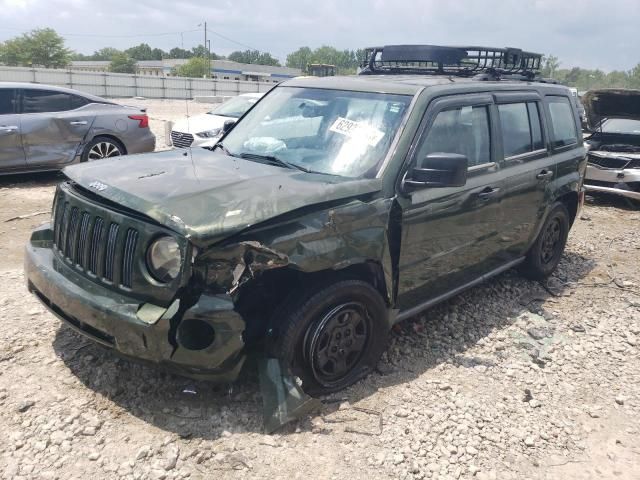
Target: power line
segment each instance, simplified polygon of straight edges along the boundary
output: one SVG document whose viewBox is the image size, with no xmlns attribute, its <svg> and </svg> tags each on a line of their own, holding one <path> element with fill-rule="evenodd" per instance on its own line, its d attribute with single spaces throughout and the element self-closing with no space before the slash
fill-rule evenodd
<svg viewBox="0 0 640 480">
<path fill-rule="evenodd" d="M 62 37 L 89 37 L 112 38 L 124 38 L 147 37 L 169 36 L 176 35 L 181 35 L 186 33 L 199 32 L 201 29 L 193 29 L 191 30 L 153 33 L 131 34 L 118 35 L 108 34 L 99 34 L 91 33 L 87 34 L 83 33 L 65 33 L 55 32 Z M 24 29 L 0 28 L 0 31 L 13 31 L 24 32 Z"/>
<path fill-rule="evenodd" d="M 207 29 L 208 32 L 226 40 L 230 42 L 238 45 L 248 49 L 257 51 L 261 53 L 265 53 L 270 54 L 270 52 L 263 51 L 259 49 L 235 40 L 228 37 L 224 35 L 209 29 Z"/>
</svg>

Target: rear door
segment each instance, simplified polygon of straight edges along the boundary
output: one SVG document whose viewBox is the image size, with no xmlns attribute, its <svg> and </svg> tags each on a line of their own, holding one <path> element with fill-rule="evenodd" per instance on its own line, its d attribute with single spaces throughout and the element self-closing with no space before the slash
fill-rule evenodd
<svg viewBox="0 0 640 480">
<path fill-rule="evenodd" d="M 17 90 L 12 88 L 2 88 L 0 91 L 0 170 L 8 170 L 22 168 L 26 167 L 25 155 L 22 143 L 20 131 L 20 117 L 17 113 L 17 100 L 18 102 Z"/>
<path fill-rule="evenodd" d="M 53 90 L 41 89 L 23 89 L 21 93 L 21 116 L 23 143 L 26 156 L 27 164 L 31 166 L 59 168 L 73 161 L 91 127 L 95 117 L 89 107 L 89 101 L 81 96 Z"/>
<path fill-rule="evenodd" d="M 500 162 L 505 175 L 506 191 L 503 199 L 504 227 L 502 240 L 505 244 L 506 252 L 510 259 L 516 259 L 524 254 L 536 235 L 537 229 L 542 220 L 552 192 L 552 186 L 557 173 L 546 133 L 542 97 L 535 91 L 528 92 L 512 92 L 495 94 L 497 115 L 499 119 L 500 131 L 498 139 Z"/>
<path fill-rule="evenodd" d="M 425 188 L 408 193 L 402 193 L 397 197 L 402 210 L 402 235 L 399 262 L 398 303 L 401 310 L 407 310 L 472 281 L 502 264 L 500 256 L 502 220 L 500 202 L 504 188 L 499 166 L 494 160 L 494 151 L 491 140 L 493 96 L 486 94 L 446 96 L 433 102 L 427 110 L 419 139 L 411 154 L 407 169 L 415 165 L 417 159 L 436 152 L 465 154 L 469 161 L 467 181 L 463 187 Z"/>
<path fill-rule="evenodd" d="M 583 155 L 582 149 L 577 149 L 579 140 L 570 97 L 552 96 L 540 97 L 536 92 L 496 94 L 497 108 L 501 126 L 500 144 L 503 170 L 506 175 L 506 191 L 503 204 L 505 222 L 504 241 L 508 243 L 507 253 L 513 259 L 523 256 L 535 239 L 544 219 L 546 211 L 554 197 L 558 188 L 557 184 L 565 174 L 562 170 L 567 168 L 575 174 L 577 166 Z"/>
</svg>

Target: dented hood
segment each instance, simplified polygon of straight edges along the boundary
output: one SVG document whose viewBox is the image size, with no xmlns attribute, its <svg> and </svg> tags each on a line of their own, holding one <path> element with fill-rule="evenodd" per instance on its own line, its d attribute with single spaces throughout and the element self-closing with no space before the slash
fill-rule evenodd
<svg viewBox="0 0 640 480">
<path fill-rule="evenodd" d="M 600 89 L 589 91 L 581 98 L 587 115 L 588 125 L 591 130 L 597 129 L 603 120 L 609 118 L 619 118 L 640 120 L 640 90 L 628 89 Z"/>
<path fill-rule="evenodd" d="M 303 172 L 228 156 L 219 151 L 213 152 L 203 149 L 194 149 L 190 151 L 176 150 L 139 155 L 126 156 L 111 160 L 104 160 L 67 167 L 63 172 L 68 178 L 95 194 L 141 213 L 188 237 L 197 245 L 207 244 L 269 219 L 295 210 L 327 202 L 333 202 L 379 191 L 381 187 L 380 179 L 351 179 Z"/>
</svg>

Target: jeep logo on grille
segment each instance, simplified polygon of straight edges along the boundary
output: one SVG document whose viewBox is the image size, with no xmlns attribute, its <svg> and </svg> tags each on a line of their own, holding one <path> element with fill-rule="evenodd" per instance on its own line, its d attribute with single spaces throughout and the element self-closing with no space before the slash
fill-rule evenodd
<svg viewBox="0 0 640 480">
<path fill-rule="evenodd" d="M 108 186 L 98 181 L 94 181 L 94 182 L 89 183 L 89 187 L 90 187 L 99 191 L 103 191 L 108 188 Z"/>
</svg>

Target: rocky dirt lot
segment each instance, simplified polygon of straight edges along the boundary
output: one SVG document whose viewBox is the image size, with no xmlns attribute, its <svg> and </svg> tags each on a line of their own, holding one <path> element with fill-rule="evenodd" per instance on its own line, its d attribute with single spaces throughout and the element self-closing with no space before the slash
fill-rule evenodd
<svg viewBox="0 0 640 480">
<path fill-rule="evenodd" d="M 640 479 L 640 234 L 640 212 L 609 200 L 590 201 L 572 230 L 567 251 L 557 273 L 543 285 L 523 279 L 514 270 L 396 327 L 378 371 L 338 396 L 323 399 L 322 409 L 272 435 L 263 435 L 261 395 L 255 368 L 249 365 L 238 383 L 228 387 L 195 382 L 118 358 L 66 328 L 25 291 L 20 253 L 31 229 L 48 218 L 45 214 L 12 220 L 11 218 L 49 210 L 57 174 L 0 178 L 0 471 L 4 478 L 180 479 L 230 478 L 417 479 Z"/>
</svg>

